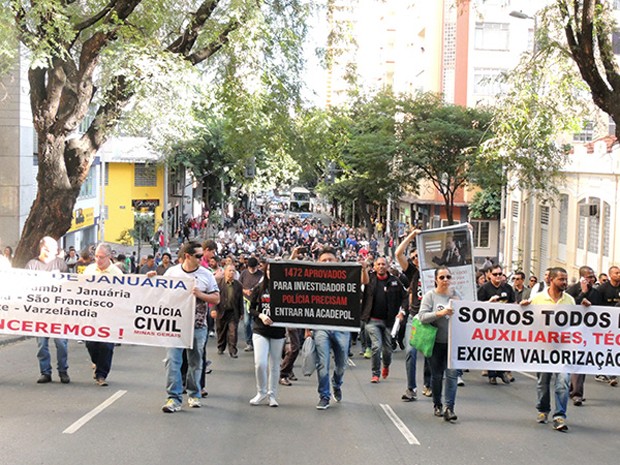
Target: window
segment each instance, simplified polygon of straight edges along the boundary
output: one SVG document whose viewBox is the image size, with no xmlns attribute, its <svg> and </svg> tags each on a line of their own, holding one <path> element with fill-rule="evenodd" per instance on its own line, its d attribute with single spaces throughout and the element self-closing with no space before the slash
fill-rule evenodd
<svg viewBox="0 0 620 465">
<path fill-rule="evenodd" d="M 607 202 L 603 202 L 603 235 L 602 254 L 607 257 L 611 256 L 610 255 L 610 236 L 611 230 L 610 226 L 611 222 L 611 210 L 610 206 Z"/>
<path fill-rule="evenodd" d="M 587 231 L 588 241 L 587 239 L 588 244 L 587 251 L 594 253 L 599 253 L 599 245 L 600 223 L 600 215 L 596 214 L 598 215 L 588 217 L 588 224 Z"/>
<path fill-rule="evenodd" d="M 79 125 L 78 132 L 82 134 L 86 133 L 91 124 L 95 118 L 97 110 L 96 106 L 91 104 L 89 107 L 85 116 Z"/>
<path fill-rule="evenodd" d="M 489 248 L 490 225 L 490 221 L 472 221 L 473 231 L 473 244 L 474 248 Z"/>
<path fill-rule="evenodd" d="M 96 167 L 93 165 L 91 165 L 87 176 L 84 182 L 81 187 L 79 197 L 77 197 L 81 199 L 88 198 L 92 198 L 96 196 L 95 192 L 96 184 L 95 179 Z"/>
<path fill-rule="evenodd" d="M 442 219 L 440 225 L 441 228 L 445 227 L 450 226 L 450 225 L 447 219 Z M 460 224 L 460 221 L 456 220 L 453 219 L 453 225 Z"/>
<path fill-rule="evenodd" d="M 474 86 L 473 91 L 475 95 L 495 96 L 505 91 L 507 86 L 503 78 L 503 74 L 505 70 L 497 68 L 474 68 Z"/>
<path fill-rule="evenodd" d="M 109 176 L 109 163 L 105 163 L 104 166 L 104 185 L 107 186 L 108 186 Z"/>
<path fill-rule="evenodd" d="M 592 121 L 588 121 L 584 123 L 582 131 L 574 134 L 573 139 L 574 142 L 589 142 L 593 140 L 594 132 L 594 125 Z"/>
<path fill-rule="evenodd" d="M 613 52 L 616 56 L 620 54 L 620 31 L 616 30 L 612 32 L 612 46 Z"/>
<path fill-rule="evenodd" d="M 586 217 L 582 215 L 582 210 L 581 206 L 585 206 L 586 200 L 585 198 L 578 203 L 579 218 L 578 227 L 578 232 L 577 245 L 578 249 L 585 249 L 585 235 L 586 221 Z"/>
<path fill-rule="evenodd" d="M 564 194 L 560 195 L 559 216 L 559 231 L 558 240 L 560 244 L 567 245 L 568 225 L 568 195 Z"/>
<path fill-rule="evenodd" d="M 143 163 L 135 163 L 134 166 L 135 181 L 134 184 L 135 187 L 153 187 L 157 185 L 157 179 L 156 166 L 151 164 L 148 165 Z"/>
<path fill-rule="evenodd" d="M 479 50 L 497 50 L 504 51 L 509 49 L 509 23 L 476 22 L 475 41 L 475 48 Z"/>
<path fill-rule="evenodd" d="M 605 256 L 609 256 L 610 251 L 611 231 L 611 209 L 609 204 L 596 197 L 590 197 L 579 202 L 579 234 L 577 247 L 582 250 L 586 250 L 590 253 L 597 254 L 601 253 Z"/>
<path fill-rule="evenodd" d="M 33 128 L 33 166 L 38 166 L 38 136 L 37 132 Z"/>
<path fill-rule="evenodd" d="M 511 204 L 512 228 L 512 258 L 513 262 L 518 261 L 520 256 L 519 251 L 519 243 L 518 239 L 519 235 L 519 210 L 520 205 L 518 201 L 512 201 Z"/>
</svg>

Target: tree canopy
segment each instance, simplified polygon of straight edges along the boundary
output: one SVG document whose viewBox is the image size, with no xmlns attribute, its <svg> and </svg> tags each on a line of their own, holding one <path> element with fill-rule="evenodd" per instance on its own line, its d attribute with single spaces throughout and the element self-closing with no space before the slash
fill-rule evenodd
<svg viewBox="0 0 620 465">
<path fill-rule="evenodd" d="M 137 115 L 129 129 L 143 131 L 148 125 L 143 122 L 167 120 L 183 123 L 192 94 L 190 86 L 203 84 L 214 87 L 228 79 L 247 89 L 266 83 L 284 99 L 294 98 L 299 84 L 298 76 L 303 61 L 299 52 L 306 31 L 304 18 L 311 5 L 303 0 L 272 0 L 268 2 L 252 0 L 174 0 L 126 0 L 75 2 L 60 0 L 44 0 L 36 2 L 5 0 L 2 4 L 2 18 L 12 17 L 12 21 L 0 25 L 2 37 L 16 37 L 27 49 L 31 64 L 28 74 L 34 127 L 38 137 L 38 191 L 16 252 L 16 263 L 20 265 L 36 253 L 36 245 L 41 236 L 61 237 L 69 228 L 74 204 L 97 150 L 114 130 L 131 121 L 124 117 L 131 113 Z M 87 122 L 85 133 L 74 136 L 79 124 Z M 91 122 L 85 119 L 93 107 L 95 111 Z M 192 74 L 192 68 L 201 71 L 200 75 Z M 2 50 L 11 50 L 3 42 Z"/>
</svg>

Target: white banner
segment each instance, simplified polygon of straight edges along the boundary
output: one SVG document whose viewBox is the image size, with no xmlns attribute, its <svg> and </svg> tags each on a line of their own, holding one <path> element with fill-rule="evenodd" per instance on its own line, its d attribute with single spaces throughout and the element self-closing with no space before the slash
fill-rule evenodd
<svg viewBox="0 0 620 465">
<path fill-rule="evenodd" d="M 149 278 L 144 275 L 87 275 L 13 269 L 0 272 L 0 334 L 52 337 L 83 340 L 171 347 L 191 347 L 193 342 L 195 298 L 192 294 L 193 280 L 158 276 Z"/>
<path fill-rule="evenodd" d="M 578 373 L 589 374 L 620 375 L 620 308 L 595 306 L 588 307 L 568 305 L 531 305 L 524 307 L 514 304 L 466 301 L 453 301 L 455 314 L 451 319 L 449 345 L 449 367 L 467 369 Z"/>
</svg>

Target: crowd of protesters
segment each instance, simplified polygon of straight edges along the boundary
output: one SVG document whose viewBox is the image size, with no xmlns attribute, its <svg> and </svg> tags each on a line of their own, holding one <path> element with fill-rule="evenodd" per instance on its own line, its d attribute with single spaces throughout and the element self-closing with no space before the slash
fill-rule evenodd
<svg viewBox="0 0 620 465">
<path fill-rule="evenodd" d="M 347 335 L 319 333 L 323 347 L 318 368 L 320 376 L 318 410 L 329 408 L 328 364 L 330 347 L 337 360 L 333 386 L 334 398 L 339 402 L 342 398 L 343 353 L 352 356 L 353 347 L 359 341 L 359 354 L 372 361 L 371 382 L 375 384 L 389 376 L 392 352 L 399 347 L 407 350 L 406 364 L 407 386 L 402 401 L 417 401 L 416 352 L 405 341 L 414 316 L 420 313 L 424 322 L 444 321 L 441 316 L 452 313 L 448 303 L 454 297 L 449 284 L 451 271 L 443 265 L 436 270 L 436 289 L 422 296 L 418 260 L 414 238 L 420 231 L 416 229 L 408 233 L 401 227 L 392 236 L 379 222 L 376 236 L 340 222 L 323 223 L 320 219 L 281 215 L 267 215 L 242 209 L 234 218 L 228 220 L 213 239 L 203 240 L 208 218 L 187 222 L 178 232 L 180 248 L 171 254 L 164 246 L 139 259 L 135 254 L 115 254 L 109 248 L 91 247 L 79 252 L 71 248 L 59 255 L 68 272 L 82 273 L 95 263 L 97 249 L 106 251 L 111 263 L 122 272 L 152 275 L 168 275 L 197 272 L 198 267 L 206 269 L 213 279 L 205 280 L 205 297 L 218 291 L 218 298 L 203 297 L 210 311 L 204 311 L 204 338 L 197 342 L 203 350 L 190 354 L 191 377 L 180 367 L 189 354 L 174 353 L 174 365 L 168 372 L 168 382 L 174 384 L 174 392 L 163 407 L 163 412 L 172 413 L 181 409 L 183 388 L 191 392 L 190 407 L 200 407 L 200 398 L 206 396 L 204 374 L 209 371 L 205 348 L 208 338 L 217 336 L 217 354 L 222 355 L 227 348 L 231 358 L 238 358 L 237 339 L 245 342 L 244 352 L 254 352 L 257 392 L 249 404 L 258 405 L 267 399 L 270 406 L 277 407 L 277 385 L 291 386 L 296 379 L 293 369 L 303 338 L 317 335 L 304 330 L 271 328 L 272 321 L 263 309 L 268 303 L 268 263 L 279 258 L 310 261 L 359 262 L 365 271 L 362 323 L 359 334 Z M 501 266 L 488 257 L 476 276 L 479 301 L 536 302 L 555 292 L 581 305 L 620 305 L 620 269 L 614 266 L 597 277 L 591 267 L 580 267 L 579 281 L 568 287 L 566 270 L 549 268 L 540 283 L 536 276 L 530 276 L 526 285 L 526 275 L 519 271 L 508 277 Z M 457 386 L 464 386 L 463 372 L 446 368 L 447 332 L 443 327 L 437 342 L 442 354 L 433 354 L 424 364 L 424 396 L 433 397 L 434 413 L 449 422 L 458 419 L 454 411 Z M 583 405 L 583 374 L 556 381 L 556 395 L 570 396 L 575 406 Z M 539 374 L 538 389 L 539 422 L 545 422 L 550 409 L 548 396 L 549 380 Z M 498 379 L 507 384 L 515 380 L 510 371 L 482 372 L 494 386 Z M 554 411 L 554 429 L 566 431 L 566 407 L 566 401 Z M 600 375 L 595 379 L 616 387 L 616 377 Z M 51 382 L 48 363 L 38 382 Z M 66 358 L 60 380 L 69 383 Z M 389 331 L 396 319 L 403 322 L 396 334 Z M 5 262 L 12 260 L 12 250 L 8 246 L 3 253 Z M 105 377 L 96 375 L 97 385 L 107 385 Z M 442 391 L 445 395 L 445 410 L 442 398 Z M 191 385 L 184 384 L 191 378 Z"/>
</svg>

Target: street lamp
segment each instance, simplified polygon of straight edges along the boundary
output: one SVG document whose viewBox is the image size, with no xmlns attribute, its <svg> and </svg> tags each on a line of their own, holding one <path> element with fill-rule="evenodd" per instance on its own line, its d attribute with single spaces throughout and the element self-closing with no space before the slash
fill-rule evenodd
<svg viewBox="0 0 620 465">
<path fill-rule="evenodd" d="M 528 189 L 521 194 L 527 197 L 525 218 L 530 219 L 530 227 L 525 239 L 525 243 L 523 261 L 523 271 L 529 274 L 533 272 L 532 266 L 533 264 L 533 257 L 534 237 L 534 226 L 537 222 L 531 220 L 535 212 L 534 195 L 532 191 Z M 536 34 L 537 30 L 537 19 L 535 16 L 531 16 L 520 11 L 513 10 L 509 14 L 510 16 L 518 19 L 531 20 L 533 21 L 533 39 L 532 52 L 536 56 L 537 48 Z M 514 230 L 513 232 L 513 241 L 514 239 Z"/>
<path fill-rule="evenodd" d="M 520 19 L 536 19 L 526 14 L 521 11 L 518 11 L 514 10 L 509 13 L 510 16 Z"/>
</svg>

